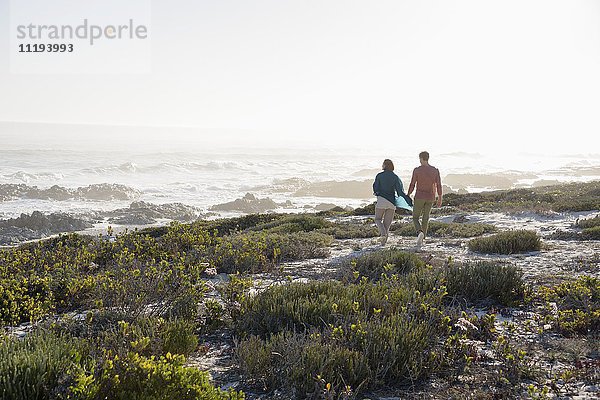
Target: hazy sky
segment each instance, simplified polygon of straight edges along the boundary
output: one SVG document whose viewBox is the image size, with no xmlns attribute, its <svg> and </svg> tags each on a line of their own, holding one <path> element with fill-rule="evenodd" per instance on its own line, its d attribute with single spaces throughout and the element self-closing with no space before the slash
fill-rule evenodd
<svg viewBox="0 0 600 400">
<path fill-rule="evenodd" d="M 600 121 L 600 1 L 554 0 L 452 1 L 249 0 L 153 1 L 150 31 L 152 51 L 152 73 L 121 75 L 17 75 L 9 73 L 8 0 L 0 0 L 0 74 L 0 120 L 11 121 L 176 126 L 240 130 L 262 141 L 284 142 L 297 139 L 327 143 L 348 142 L 375 148 L 426 148 L 436 151 L 452 150 L 508 152 L 513 150 L 538 152 L 599 152 Z"/>
</svg>

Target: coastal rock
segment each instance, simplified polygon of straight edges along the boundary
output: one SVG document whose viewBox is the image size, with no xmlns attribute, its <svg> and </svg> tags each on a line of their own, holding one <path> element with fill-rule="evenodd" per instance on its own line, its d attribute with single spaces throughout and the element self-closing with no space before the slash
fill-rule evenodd
<svg viewBox="0 0 600 400">
<path fill-rule="evenodd" d="M 248 192 L 243 198 L 234 200 L 234 201 L 212 206 L 210 210 L 219 211 L 236 211 L 246 213 L 259 213 L 264 212 L 278 208 L 280 206 L 276 202 L 269 198 L 260 199 Z"/>
<path fill-rule="evenodd" d="M 132 200 L 140 196 L 140 192 L 127 186 L 119 184 L 108 184 L 98 184 L 90 185 L 86 187 L 78 188 L 76 192 L 80 198 L 92 200 L 103 200 L 107 201 L 114 200 Z"/>
<path fill-rule="evenodd" d="M 132 200 L 139 197 L 140 192 L 127 186 L 118 184 L 95 184 L 74 189 L 67 188 L 55 185 L 47 189 L 40 189 L 36 186 L 29 186 L 25 184 L 0 184 L 0 201 L 5 201 L 19 199 L 54 200 L 56 201 L 75 200 L 101 200 L 105 201 L 120 200 Z"/>
<path fill-rule="evenodd" d="M 295 205 L 289 200 L 288 200 L 283 203 L 280 204 L 281 207 L 288 209 L 294 209 L 295 207 Z"/>
<path fill-rule="evenodd" d="M 55 234 L 66 232 L 80 231 L 92 227 L 93 223 L 89 220 L 75 217 L 60 213 L 45 215 L 38 211 L 34 211 L 31 215 L 23 214 L 17 218 L 0 221 L 0 244 L 5 245 L 13 244 L 29 240 L 39 239 L 45 237 Z"/>
<path fill-rule="evenodd" d="M 114 224 L 121 225 L 147 225 L 157 223 L 156 219 L 151 217 L 147 215 L 139 214 L 133 215 L 124 215 L 110 218 L 109 221 Z"/>
<path fill-rule="evenodd" d="M 470 221 L 470 220 L 465 214 L 461 214 L 456 216 L 455 216 L 452 221 L 452 222 L 457 223 L 466 223 Z"/>
<path fill-rule="evenodd" d="M 142 211 L 152 214 L 156 217 L 161 218 L 165 218 L 183 222 L 188 221 L 193 221 L 198 218 L 200 211 L 198 208 L 180 203 L 154 204 L 142 201 L 132 202 L 129 209 L 131 210 Z"/>
<path fill-rule="evenodd" d="M 55 200 L 62 201 L 72 199 L 75 197 L 73 192 L 63 187 L 56 185 L 54 185 L 48 189 L 44 190 L 37 190 L 37 188 L 31 190 L 27 195 L 37 199 Z"/>
<path fill-rule="evenodd" d="M 278 193 L 282 193 L 293 192 L 298 190 L 311 184 L 310 182 L 304 179 L 300 178 L 289 178 L 287 179 L 275 179 L 272 185 L 269 189 L 273 192 Z"/>
<path fill-rule="evenodd" d="M 442 186 L 443 194 L 468 194 L 469 192 L 464 188 L 460 188 L 456 190 L 455 190 L 451 187 L 443 184 Z"/>
<path fill-rule="evenodd" d="M 328 211 L 338 207 L 338 206 L 332 203 L 319 203 L 321 204 L 317 204 L 314 208 L 318 211 Z"/>
<path fill-rule="evenodd" d="M 108 218 L 110 222 L 121 225 L 142 225 L 153 224 L 160 218 L 168 219 L 183 222 L 189 222 L 197 219 L 200 212 L 198 208 L 179 203 L 171 203 L 158 205 L 142 201 L 131 202 L 130 207 L 115 210 L 104 213 L 104 217 Z"/>
<path fill-rule="evenodd" d="M 24 184 L 0 184 L 0 201 L 5 201 L 23 197 L 23 194 L 27 192 L 30 187 Z"/>
</svg>

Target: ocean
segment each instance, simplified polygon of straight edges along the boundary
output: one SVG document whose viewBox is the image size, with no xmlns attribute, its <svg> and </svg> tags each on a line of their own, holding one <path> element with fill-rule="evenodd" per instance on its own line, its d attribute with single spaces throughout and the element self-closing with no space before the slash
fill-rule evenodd
<svg viewBox="0 0 600 400">
<path fill-rule="evenodd" d="M 63 150 L 55 149 L 0 149 L 0 219 L 7 219 L 35 211 L 77 213 L 92 211 L 106 211 L 126 207 L 133 201 L 143 201 L 156 204 L 181 203 L 196 207 L 203 212 L 208 212 L 212 206 L 233 201 L 249 193 L 260 199 L 269 198 L 279 204 L 287 202 L 285 212 L 295 212 L 312 209 L 323 203 L 355 208 L 373 202 L 370 185 L 384 158 L 393 158 L 397 172 L 407 188 L 412 169 L 418 165 L 417 154 L 380 154 L 357 151 L 300 149 L 274 149 L 228 150 L 223 148 L 188 151 L 125 151 Z M 430 163 L 440 169 L 443 183 L 452 189 L 470 192 L 574 181 L 587 181 L 600 179 L 600 155 L 563 155 L 557 156 L 526 154 L 512 155 L 509 160 L 503 155 L 490 155 L 458 152 L 454 153 L 432 154 Z M 30 195 L 28 189 L 75 189 L 102 184 L 118 184 L 132 190 L 128 196 L 78 196 L 63 199 L 59 196 Z"/>
</svg>

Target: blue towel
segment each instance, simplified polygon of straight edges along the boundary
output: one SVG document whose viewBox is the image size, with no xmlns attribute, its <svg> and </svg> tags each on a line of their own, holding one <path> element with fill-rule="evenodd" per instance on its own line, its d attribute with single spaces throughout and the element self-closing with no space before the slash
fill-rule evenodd
<svg viewBox="0 0 600 400">
<path fill-rule="evenodd" d="M 409 202 L 412 203 L 412 201 L 409 196 L 404 195 L 407 197 L 395 197 L 395 203 L 396 207 L 404 209 L 412 212 L 413 210 L 412 204 L 409 204 Z"/>
</svg>

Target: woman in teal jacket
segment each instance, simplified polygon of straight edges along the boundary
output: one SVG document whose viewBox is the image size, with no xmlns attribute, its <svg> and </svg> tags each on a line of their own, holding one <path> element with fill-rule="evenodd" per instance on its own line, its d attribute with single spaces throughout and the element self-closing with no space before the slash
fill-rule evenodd
<svg viewBox="0 0 600 400">
<path fill-rule="evenodd" d="M 407 203 L 407 206 L 411 206 L 412 200 L 404 193 L 402 181 L 394 172 L 394 165 L 391 160 L 385 159 L 382 165 L 383 171 L 377 174 L 373 185 L 373 191 L 377 198 L 377 202 L 375 208 L 375 223 L 380 233 L 380 244 L 384 246 L 387 241 L 390 227 L 394 217 L 395 211 L 397 205 L 406 208 L 404 203 Z"/>
</svg>

